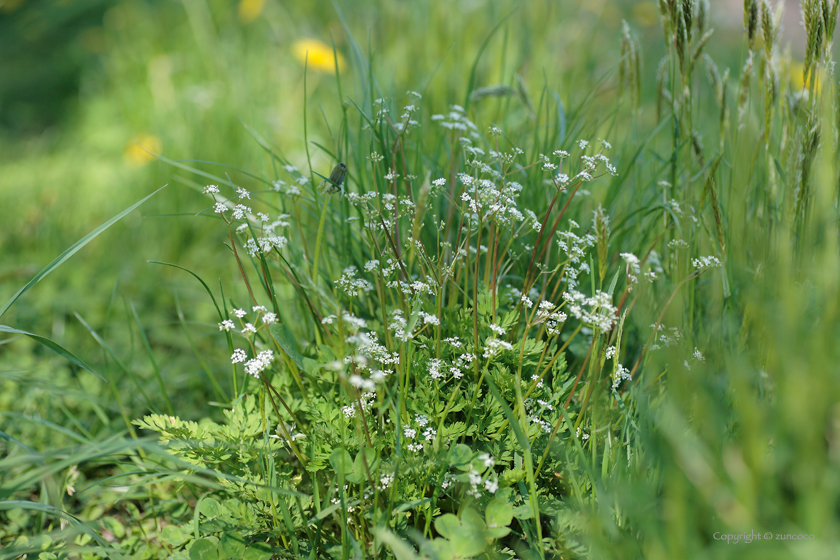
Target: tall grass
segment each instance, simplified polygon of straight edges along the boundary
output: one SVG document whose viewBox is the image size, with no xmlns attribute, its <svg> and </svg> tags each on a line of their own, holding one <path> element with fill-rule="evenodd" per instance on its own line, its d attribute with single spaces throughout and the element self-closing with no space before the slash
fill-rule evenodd
<svg viewBox="0 0 840 560">
<path fill-rule="evenodd" d="M 502 44 L 502 61 L 510 57 L 531 16 L 505 20 L 472 44 L 471 70 L 446 79 L 444 89 L 382 83 L 376 58 L 343 27 L 352 79 L 335 65 L 336 99 L 323 111 L 313 108 L 306 71 L 300 144 L 283 150 L 249 126 L 245 130 L 266 158 L 254 171 L 172 160 L 180 183 L 208 195 L 194 210 L 212 217 L 226 238 L 207 268 L 186 277 L 207 300 L 215 324 L 190 325 L 179 305 L 177 322 L 221 414 L 199 405 L 198 423 L 183 420 L 152 330 L 144 326 L 142 309 L 126 308 L 150 375 L 141 377 L 83 320 L 106 356 L 121 422 L 94 439 L 69 409 L 61 423 L 35 422 L 78 443 L 66 450 L 35 451 L 6 427 L 3 493 L 12 555 L 47 549 L 58 555 L 113 554 L 195 558 L 244 557 L 474 557 L 832 557 L 838 546 L 838 264 L 837 88 L 831 46 L 838 2 L 802 2 L 807 39 L 803 89 L 791 85 L 792 61 L 778 45 L 778 16 L 768 3 L 745 2 L 742 63 L 728 76 L 705 51 L 713 39 L 707 2 L 660 2 L 667 57 L 648 63 L 631 24 L 615 39 L 616 65 L 584 95 L 564 97 L 547 86 L 533 89 L 504 64 L 500 81 L 478 87 L 488 45 Z M 103 502 L 117 479 L 125 512 L 74 495 L 82 475 Z M 350 169 L 341 194 L 331 194 L 326 172 L 340 160 Z M 187 10 L 197 34 L 207 22 L 198 2 Z M 140 395 L 145 417 L 131 422 L 130 391 Z M 145 441 L 137 427 L 157 432 L 170 455 Z M 644 76 L 657 73 L 655 92 L 646 91 Z M 624 88 L 621 98 L 603 95 L 613 83 Z M 129 439 L 104 437 L 123 427 Z"/>
</svg>

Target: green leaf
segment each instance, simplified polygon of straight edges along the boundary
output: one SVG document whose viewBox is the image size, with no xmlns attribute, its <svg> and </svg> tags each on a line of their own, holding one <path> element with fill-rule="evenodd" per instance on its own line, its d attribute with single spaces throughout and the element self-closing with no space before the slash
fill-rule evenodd
<svg viewBox="0 0 840 560">
<path fill-rule="evenodd" d="M 358 453 L 353 464 L 353 471 L 347 475 L 347 480 L 357 484 L 367 479 L 368 470 L 372 477 L 380 465 L 374 450 L 367 448 Z M 363 457 L 367 464 L 367 470 L 363 461 Z"/>
<path fill-rule="evenodd" d="M 453 447 L 449 455 L 449 464 L 461 470 L 469 470 L 473 453 L 469 446 L 462 443 L 460 443 Z"/>
<path fill-rule="evenodd" d="M 125 535 L 125 528 L 120 521 L 113 517 L 109 516 L 102 518 L 102 522 L 105 527 L 118 539 L 122 539 Z"/>
<path fill-rule="evenodd" d="M 55 269 L 62 264 L 108 228 L 138 207 L 167 186 L 165 185 L 118 214 L 92 231 L 74 244 L 43 269 L 5 303 L 0 309 L 0 317 L 2 317 L 10 307 L 14 304 L 16 300 Z"/>
<path fill-rule="evenodd" d="M 272 324 L 269 328 L 272 337 L 275 341 L 289 357 L 301 370 L 306 371 L 304 364 L 304 358 L 298 350 L 297 344 L 295 339 L 284 324 Z"/>
<path fill-rule="evenodd" d="M 455 554 L 460 557 L 471 557 L 480 554 L 485 550 L 487 543 L 486 525 L 481 517 L 473 509 L 468 509 L 462 514 L 461 521 L 461 528 L 451 540 Z"/>
<path fill-rule="evenodd" d="M 533 511 L 530 504 L 524 504 L 513 509 L 513 516 L 518 519 L 531 519 L 533 516 Z"/>
<path fill-rule="evenodd" d="M 346 479 L 347 474 L 353 472 L 353 467 L 354 463 L 353 459 L 345 449 L 340 448 L 334 450 L 329 457 L 329 461 L 336 473 L 343 473 Z"/>
<path fill-rule="evenodd" d="M 341 503 L 337 503 L 330 506 L 322 510 L 314 517 L 311 519 L 309 524 L 313 524 L 315 521 L 322 520 L 326 518 L 343 506 Z"/>
<path fill-rule="evenodd" d="M 186 537 L 178 526 L 172 525 L 168 525 L 162 529 L 161 534 L 162 539 L 172 546 L 177 546 L 182 544 L 186 539 Z"/>
<path fill-rule="evenodd" d="M 620 267 L 619 270 L 617 270 L 615 275 L 613 279 L 607 292 L 610 296 L 612 296 L 616 286 L 619 275 L 621 271 Z"/>
<path fill-rule="evenodd" d="M 74 516 L 53 506 L 22 500 L 0 500 L 0 511 L 14 510 L 18 509 L 23 510 L 40 512 L 52 516 L 59 517 L 67 522 L 82 533 L 86 537 L 95 541 L 102 548 L 104 553 L 114 558 L 122 559 L 124 558 L 118 549 L 113 547 L 89 527 Z"/>
<path fill-rule="evenodd" d="M 512 522 L 513 516 L 513 508 L 511 504 L 495 497 L 488 505 L 486 509 L 485 516 L 488 529 L 488 534 L 494 538 L 500 538 L 505 536 L 511 531 L 507 526 Z"/>
<path fill-rule="evenodd" d="M 429 544 L 429 551 L 435 554 L 431 557 L 437 560 L 455 560 L 456 556 L 451 541 L 443 538 L 434 538 Z"/>
<path fill-rule="evenodd" d="M 64 348 L 60 345 L 45 337 L 0 324 L 0 332 L 4 332 L 12 334 L 21 334 L 29 337 L 45 346 L 51 350 L 101 379 L 107 381 L 82 360 L 69 351 Z"/>
<path fill-rule="evenodd" d="M 525 479 L 527 474 L 523 468 L 519 468 L 517 469 L 508 469 L 503 472 L 500 477 L 500 482 L 506 485 L 511 485 L 517 482 Z"/>
<path fill-rule="evenodd" d="M 453 555 L 462 558 L 468 558 L 482 553 L 486 547 L 487 539 L 486 525 L 479 515 L 472 509 L 466 509 L 459 520 L 454 514 L 445 514 L 435 519 L 435 529 L 450 542 Z"/>
<path fill-rule="evenodd" d="M 489 376 L 486 379 L 487 384 L 491 393 L 501 407 L 513 430 L 516 437 L 517 441 L 522 449 L 526 450 L 530 448 L 529 440 L 524 433 L 521 426 L 514 415 L 508 404 L 501 395 L 498 389 Z"/>
<path fill-rule="evenodd" d="M 327 363 L 320 363 L 315 360 L 310 358 L 304 357 L 302 361 L 304 367 L 304 371 L 309 374 L 313 374 L 319 369 L 321 369 L 328 365 Z"/>
<path fill-rule="evenodd" d="M 501 527 L 509 525 L 512 521 L 513 517 L 513 508 L 511 504 L 495 497 L 488 505 L 486 509 L 485 515 L 488 527 Z"/>
<path fill-rule="evenodd" d="M 466 509 L 462 515 L 461 522 L 464 529 L 473 533 L 483 533 L 486 528 L 486 523 L 474 509 Z"/>
<path fill-rule="evenodd" d="M 190 560 L 218 560 L 219 556 L 217 547 L 213 542 L 206 538 L 202 538 L 194 542 L 189 552 Z"/>
<path fill-rule="evenodd" d="M 242 558 L 245 552 L 246 546 L 245 538 L 239 532 L 225 532 L 221 538 L 221 545 L 224 552 L 231 558 L 235 559 Z"/>
<path fill-rule="evenodd" d="M 413 509 L 418 506 L 427 503 L 431 502 L 431 498 L 423 498 L 401 503 L 395 510 L 395 512 L 400 513 Z"/>
<path fill-rule="evenodd" d="M 461 526 L 460 521 L 454 514 L 445 514 L 438 517 L 434 520 L 435 529 L 439 534 L 448 539 L 456 535 Z"/>
<path fill-rule="evenodd" d="M 563 502 L 554 496 L 548 495 L 540 495 L 538 498 L 538 505 L 541 515 L 545 514 L 551 517 L 555 517 L 565 510 Z"/>
<path fill-rule="evenodd" d="M 483 473 L 487 468 L 483 458 L 477 456 L 477 457 L 473 458 L 467 470 L 473 470 L 479 473 Z"/>
<path fill-rule="evenodd" d="M 212 498 L 205 498 L 201 503 L 200 508 L 200 512 L 204 515 L 209 518 L 218 517 L 221 511 L 221 507 L 219 503 L 216 499 Z"/>
<path fill-rule="evenodd" d="M 255 543 L 249 546 L 243 557 L 243 560 L 268 560 L 272 557 L 273 550 L 267 543 Z"/>
<path fill-rule="evenodd" d="M 417 560 L 418 557 L 413 549 L 403 540 L 397 537 L 385 528 L 374 528 L 373 532 L 376 537 L 392 550 L 396 560 Z"/>
</svg>

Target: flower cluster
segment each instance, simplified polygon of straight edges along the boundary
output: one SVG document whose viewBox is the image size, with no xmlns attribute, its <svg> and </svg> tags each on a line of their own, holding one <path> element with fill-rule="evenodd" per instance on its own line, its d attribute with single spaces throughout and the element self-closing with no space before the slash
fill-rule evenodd
<svg viewBox="0 0 840 560">
<path fill-rule="evenodd" d="M 273 350 L 265 350 L 258 353 L 256 357 L 250 360 L 245 363 L 245 370 L 248 374 L 258 378 L 261 372 L 268 368 L 274 358 Z"/>
<path fill-rule="evenodd" d="M 485 344 L 483 356 L 485 358 L 490 358 L 503 351 L 508 351 L 513 350 L 513 346 L 509 343 L 503 340 L 498 339 L 494 337 L 490 337 L 485 340 Z"/>
<path fill-rule="evenodd" d="M 706 256 L 698 258 L 692 260 L 692 266 L 697 269 L 702 269 L 714 267 L 720 267 L 722 263 L 717 257 L 713 256 Z"/>
<path fill-rule="evenodd" d="M 367 293 L 373 290 L 374 286 L 367 280 L 360 278 L 356 278 L 357 270 L 355 266 L 350 266 L 344 270 L 342 276 L 337 280 L 335 280 L 335 284 L 344 291 L 347 295 L 351 296 L 355 295 L 359 292 Z"/>
<path fill-rule="evenodd" d="M 275 249 L 280 250 L 288 244 L 288 239 L 284 236 L 278 234 L 276 230 L 290 225 L 287 220 L 289 214 L 282 214 L 273 222 L 268 214 L 259 212 L 254 216 L 252 208 L 241 203 L 235 203 L 231 200 L 218 197 L 220 190 L 217 185 L 207 185 L 203 192 L 212 196 L 214 203 L 213 209 L 216 214 L 220 214 L 231 227 L 234 221 L 244 221 L 236 227 L 236 233 L 244 233 L 249 231 L 254 234 L 245 240 L 244 247 L 248 254 L 253 257 L 270 253 Z M 241 187 L 236 189 L 237 201 L 251 200 L 251 193 L 245 189 Z M 275 189 L 279 189 L 284 183 L 278 180 L 275 184 Z M 232 211 L 230 219 L 226 216 L 228 211 Z"/>
<path fill-rule="evenodd" d="M 552 336 L 559 334 L 563 324 L 567 319 L 567 313 L 558 310 L 556 305 L 549 301 L 542 301 L 538 306 L 536 314 L 536 318 L 534 324 L 545 323 L 546 332 Z"/>
<path fill-rule="evenodd" d="M 614 389 L 618 388 L 621 383 L 625 380 L 631 379 L 630 371 L 621 364 L 617 364 L 616 368 L 612 376 L 612 388 Z"/>
<path fill-rule="evenodd" d="M 589 297 L 575 290 L 564 291 L 563 297 L 568 303 L 568 311 L 579 320 L 585 324 L 594 328 L 597 328 L 603 332 L 608 331 L 615 322 L 617 309 L 612 305 L 612 300 L 610 295 L 601 291 L 596 291 L 595 296 Z"/>
<path fill-rule="evenodd" d="M 416 452 L 422 451 L 423 447 L 423 442 L 433 442 L 437 435 L 437 431 L 433 427 L 429 425 L 429 420 L 427 416 L 423 414 L 416 414 L 413 422 L 414 427 L 408 426 L 404 427 L 403 432 L 404 438 L 410 442 L 406 446 L 409 451 Z M 420 438 L 418 441 L 418 434 Z"/>
</svg>

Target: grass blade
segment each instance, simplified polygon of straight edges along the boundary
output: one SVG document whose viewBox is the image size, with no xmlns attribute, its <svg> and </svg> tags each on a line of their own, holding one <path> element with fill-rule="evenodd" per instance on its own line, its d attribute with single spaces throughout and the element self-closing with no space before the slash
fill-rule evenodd
<svg viewBox="0 0 840 560">
<path fill-rule="evenodd" d="M 27 336 L 38 342 L 65 358 L 99 378 L 105 381 L 108 381 L 94 370 L 82 360 L 66 349 L 57 343 L 43 336 L 17 329 L 4 325 L 0 325 L 0 332 L 4 332 L 12 334 L 19 334 Z"/>
<path fill-rule="evenodd" d="M 43 269 L 5 303 L 0 309 L 0 318 L 13 305 L 18 298 L 62 264 L 108 228 L 141 205 L 167 186 L 166 185 L 150 194 L 104 223 L 99 226 L 74 244 Z"/>
</svg>

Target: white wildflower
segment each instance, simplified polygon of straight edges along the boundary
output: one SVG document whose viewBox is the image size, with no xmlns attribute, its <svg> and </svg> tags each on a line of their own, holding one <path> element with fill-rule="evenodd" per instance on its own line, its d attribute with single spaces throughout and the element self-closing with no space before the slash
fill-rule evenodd
<svg viewBox="0 0 840 560">
<path fill-rule="evenodd" d="M 264 324 L 272 324 L 277 322 L 277 316 L 274 312 L 268 312 L 263 314 L 262 319 Z"/>
<path fill-rule="evenodd" d="M 691 260 L 693 268 L 701 269 L 713 267 L 717 267 L 721 266 L 721 261 L 717 257 L 713 256 L 706 256 Z"/>
<path fill-rule="evenodd" d="M 506 330 L 502 327 L 498 325 L 494 324 L 490 324 L 489 328 L 498 335 L 501 336 L 506 334 Z M 525 296 L 521 296 L 526 299 Z"/>
<path fill-rule="evenodd" d="M 231 357 L 231 362 L 234 364 L 243 362 L 247 359 L 247 355 L 244 350 L 240 349 L 235 349 Z"/>
</svg>

